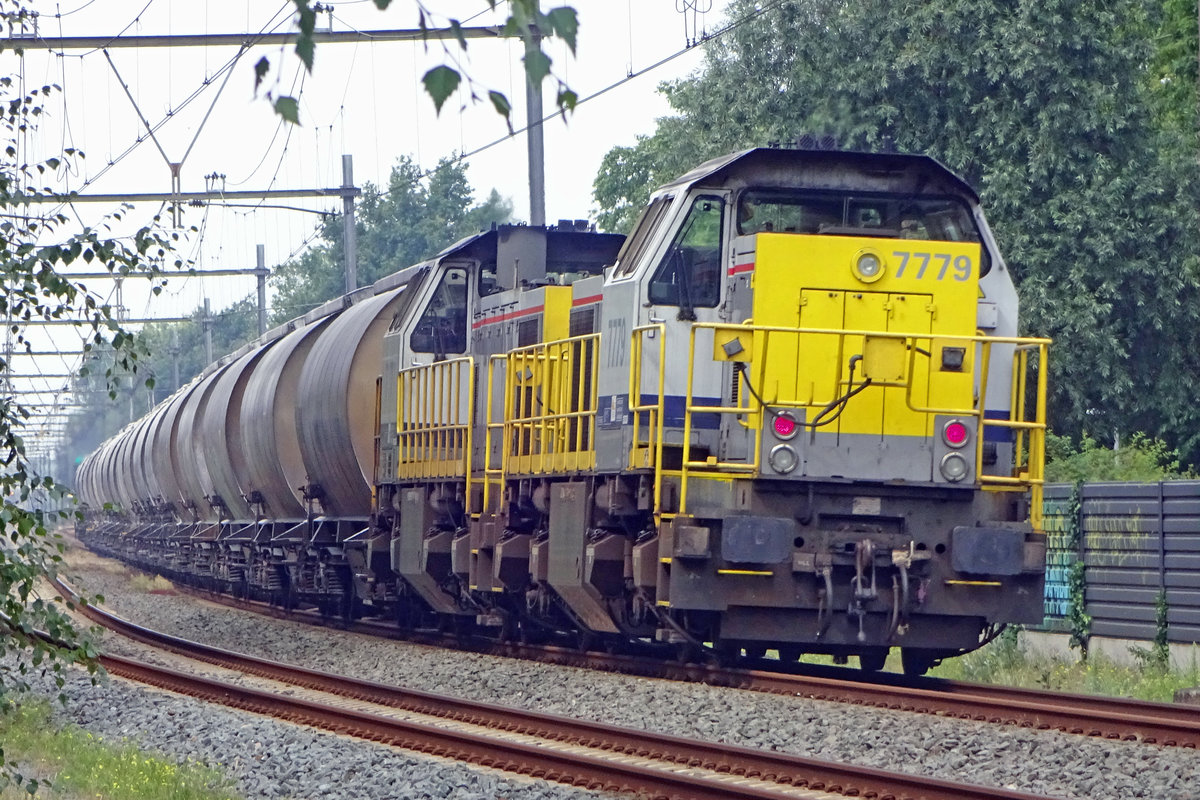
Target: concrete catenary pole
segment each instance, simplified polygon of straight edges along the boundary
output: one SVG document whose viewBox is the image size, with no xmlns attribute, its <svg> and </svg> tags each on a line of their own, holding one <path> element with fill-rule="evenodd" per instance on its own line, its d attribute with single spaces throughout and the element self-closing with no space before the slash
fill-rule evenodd
<svg viewBox="0 0 1200 800">
<path fill-rule="evenodd" d="M 256 251 L 257 283 L 258 327 L 258 335 L 263 336 L 266 331 L 266 286 L 267 270 L 265 264 L 265 245 L 257 244 Z"/>
<path fill-rule="evenodd" d="M 527 98 L 528 158 L 530 213 L 529 225 L 534 226 L 544 226 L 546 221 L 545 212 L 545 182 L 544 175 L 543 102 L 541 80 L 535 81 L 527 74 L 526 87 Z M 526 44 L 527 64 L 529 55 L 540 49 L 541 37 L 535 34 Z"/>
<path fill-rule="evenodd" d="M 357 259 L 355 209 L 354 196 L 348 192 L 343 195 L 343 220 L 345 275 L 345 291 L 348 295 L 357 288 Z M 342 155 L 343 188 L 347 189 L 354 188 L 352 155 Z"/>
</svg>

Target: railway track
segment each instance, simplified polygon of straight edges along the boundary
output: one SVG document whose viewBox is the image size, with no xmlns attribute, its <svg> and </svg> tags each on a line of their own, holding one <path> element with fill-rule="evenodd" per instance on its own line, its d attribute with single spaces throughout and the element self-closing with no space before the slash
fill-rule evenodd
<svg viewBox="0 0 1200 800">
<path fill-rule="evenodd" d="M 342 628 L 363 633 L 491 654 L 621 673 L 892 709 L 1102 738 L 1190 748 L 1200 747 L 1200 720 L 1193 707 L 1115 697 L 1074 694 L 879 673 L 864 677 L 857 670 L 816 667 L 800 672 L 781 672 L 764 659 L 757 662 L 758 669 L 726 668 L 702 664 L 677 664 L 649 658 L 559 647 L 483 641 L 465 642 L 452 636 L 421 633 L 405 636 L 394 626 L 362 620 Z M 180 585 L 179 589 L 202 598 L 236 608 L 249 609 L 283 619 L 303 620 L 316 624 L 331 624 L 330 620 L 313 613 L 286 611 L 274 606 Z"/>
<path fill-rule="evenodd" d="M 426 753 L 587 788 L 665 798 L 746 799 L 863 797 L 884 800 L 1036 800 L 1041 796 L 1004 789 L 984 787 L 635 730 L 410 690 L 286 665 L 184 640 L 139 626 L 89 605 L 80 610 L 93 621 L 141 643 L 197 661 L 282 684 L 285 695 L 106 654 L 100 662 L 112 674 L 229 706 Z M 58 586 L 69 597 L 70 587 Z"/>
</svg>

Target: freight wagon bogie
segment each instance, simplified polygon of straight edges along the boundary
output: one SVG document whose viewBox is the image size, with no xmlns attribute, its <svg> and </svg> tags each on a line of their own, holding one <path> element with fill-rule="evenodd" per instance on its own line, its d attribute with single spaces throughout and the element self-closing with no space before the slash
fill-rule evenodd
<svg viewBox="0 0 1200 800">
<path fill-rule="evenodd" d="M 190 575 L 216 588 L 347 617 L 368 614 L 474 634 L 611 646 L 629 643 L 718 656 L 826 653 L 878 669 L 891 646 L 901 646 L 906 668 L 919 672 L 943 656 L 971 650 L 1005 623 L 1040 620 L 1044 547 L 1038 512 L 1043 448 L 1046 341 L 1016 338 L 1017 298 L 972 190 L 939 165 L 924 157 L 757 149 L 707 163 L 657 193 L 627 240 L 570 223 L 547 230 L 507 226 L 463 240 L 437 257 L 309 314 L 222 362 L 83 463 L 80 492 L 94 505 L 111 501 L 134 515 L 99 524 L 92 539 L 172 575 Z"/>
</svg>

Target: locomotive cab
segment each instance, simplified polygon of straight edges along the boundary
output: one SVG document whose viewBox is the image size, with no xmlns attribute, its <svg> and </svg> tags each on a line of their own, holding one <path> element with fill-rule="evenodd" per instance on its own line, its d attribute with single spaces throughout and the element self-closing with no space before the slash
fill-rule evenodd
<svg viewBox="0 0 1200 800">
<path fill-rule="evenodd" d="M 892 644 L 902 645 L 914 670 L 950 653 L 972 649 L 1006 621 L 1040 621 L 1044 546 L 1039 521 L 1044 382 L 1031 363 L 1045 364 L 1045 341 L 1016 339 L 1016 298 L 973 191 L 930 158 L 868 154 L 751 151 L 700 168 L 658 194 L 644 216 L 662 231 L 636 230 L 631 239 L 646 242 L 643 257 L 618 264 L 614 281 L 635 283 L 643 336 L 663 335 L 665 347 L 644 346 L 633 368 L 638 396 L 658 380 L 661 394 L 647 421 L 661 414 L 663 430 L 643 434 L 659 452 L 658 545 L 635 550 L 633 572 L 658 605 L 695 639 L 731 649 L 859 653 L 865 665 L 877 665 Z M 639 420 L 628 434 L 637 441 Z"/>
</svg>

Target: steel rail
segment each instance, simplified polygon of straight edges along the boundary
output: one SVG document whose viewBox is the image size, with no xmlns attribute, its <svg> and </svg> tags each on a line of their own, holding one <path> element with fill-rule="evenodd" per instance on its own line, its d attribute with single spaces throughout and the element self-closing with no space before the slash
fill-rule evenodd
<svg viewBox="0 0 1200 800">
<path fill-rule="evenodd" d="M 1190 748 L 1200 747 L 1200 718 L 1194 707 L 1125 698 L 1076 694 L 879 673 L 861 676 L 855 670 L 807 665 L 808 673 L 772 671 L 759 659 L 759 669 L 730 668 L 704 664 L 676 664 L 639 656 L 573 650 L 565 647 L 488 642 L 473 647 L 446 635 L 403 632 L 391 625 L 359 621 L 347 628 L 356 632 L 490 654 L 621 673 L 876 707 L 1102 738 Z M 256 601 L 237 600 L 225 595 L 179 584 L 179 589 L 215 602 L 295 621 L 306 616 L 303 612 L 288 611 Z M 308 622 L 329 625 L 329 620 L 313 616 Z"/>
<path fill-rule="evenodd" d="M 369 714 L 327 707 L 311 701 L 287 697 L 281 713 L 321 727 L 343 730 L 354 735 L 541 777 L 597 788 L 701 798 L 776 798 L 794 795 L 795 789 L 901 800 L 1033 800 L 1036 795 L 999 788 L 984 787 L 737 746 L 712 743 L 455 698 L 291 666 L 190 641 L 144 628 L 91 605 L 81 609 L 91 620 L 135 640 L 194 659 L 297 686 L 385 706 L 626 756 L 665 762 L 667 767 L 624 764 L 603 757 L 575 754 Z M 109 672 L 156 685 L 186 683 L 188 693 L 254 711 L 280 703 L 278 696 L 104 655 L 101 661 Z M 680 771 L 681 766 L 742 778 L 746 781 L 714 780 Z M 58 585 L 66 595 L 71 589 Z"/>
<path fill-rule="evenodd" d="M 560 647 L 491 642 L 466 643 L 444 634 L 402 631 L 394 625 L 363 621 L 348 626 L 350 630 L 431 645 L 635 675 L 692 682 L 965 719 L 1116 740 L 1190 748 L 1200 747 L 1200 717 L 1192 706 L 1115 697 L 1087 695 L 875 673 L 866 675 L 856 670 L 809 665 L 793 666 L 762 659 L 753 662 L 753 668 L 730 668 L 707 664 L 676 664 L 653 658 L 576 650 Z M 305 615 L 257 601 L 242 600 L 179 583 L 178 588 L 216 602 L 294 621 Z M 777 671 L 786 667 L 798 671 Z M 311 622 L 331 623 L 313 618 Z"/>
</svg>

